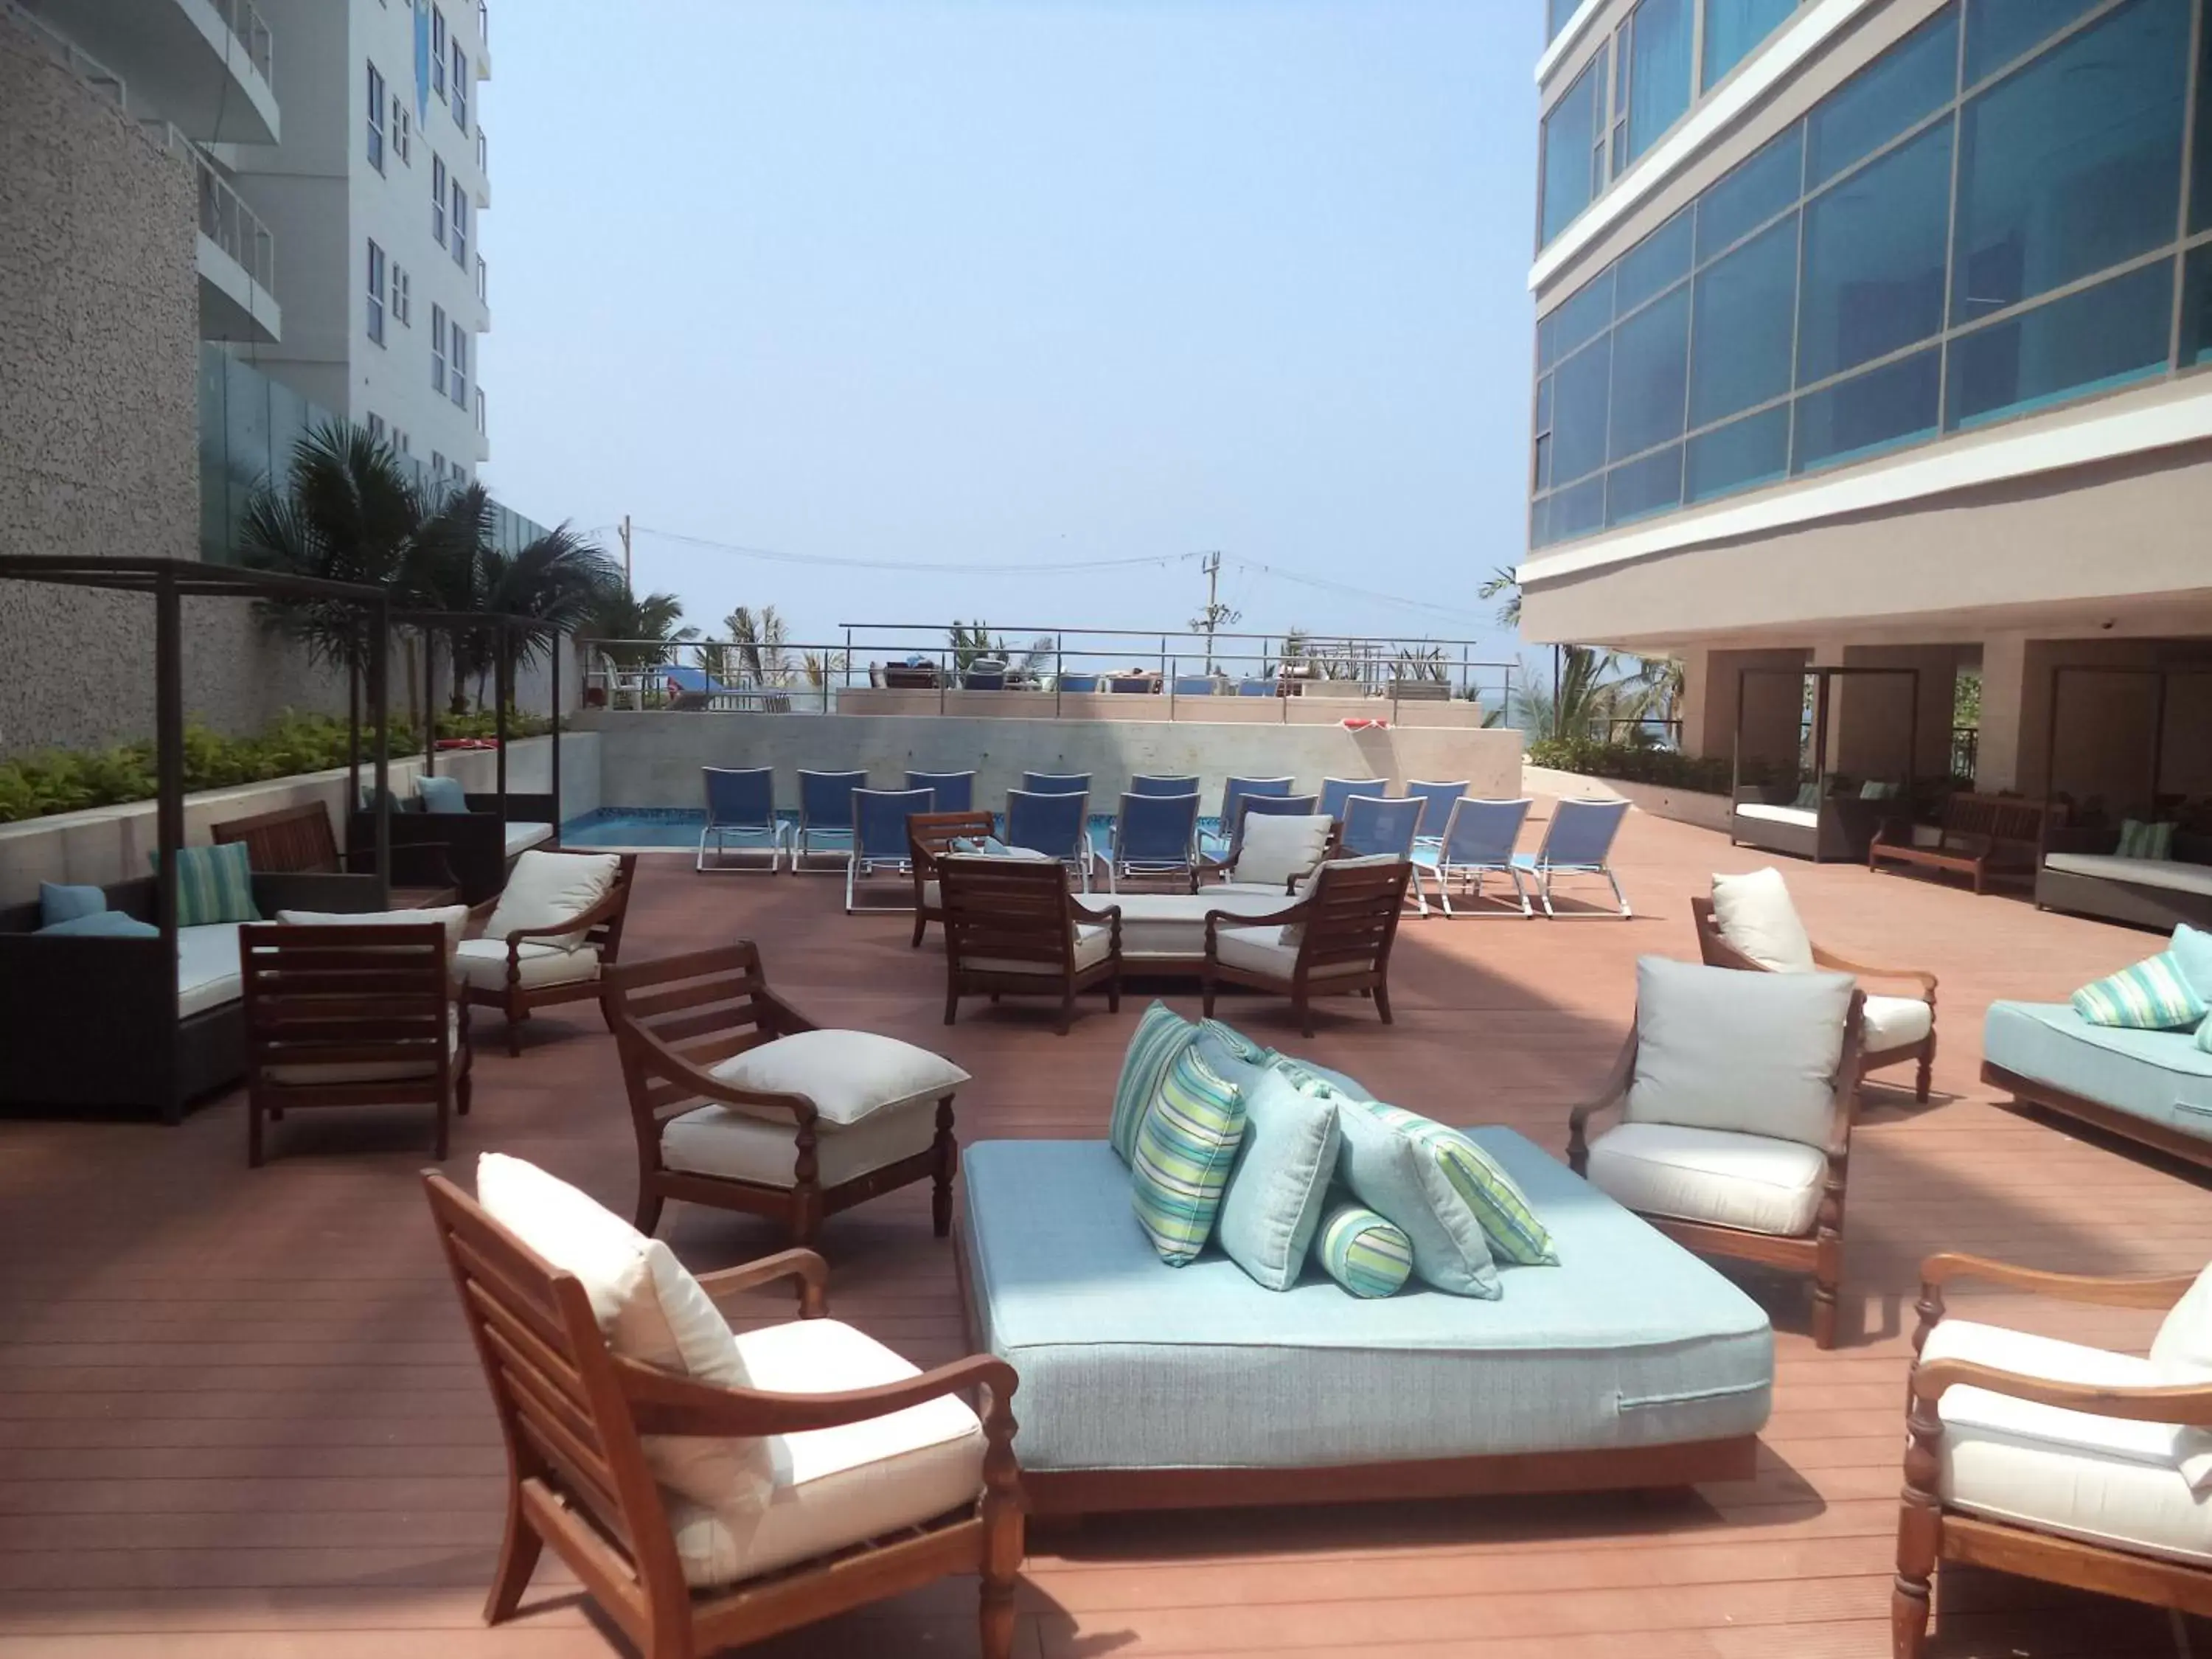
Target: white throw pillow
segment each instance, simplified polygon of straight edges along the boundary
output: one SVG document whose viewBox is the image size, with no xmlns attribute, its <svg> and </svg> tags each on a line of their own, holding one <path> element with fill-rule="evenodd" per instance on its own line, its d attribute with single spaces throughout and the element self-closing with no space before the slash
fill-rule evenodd
<svg viewBox="0 0 2212 1659">
<path fill-rule="evenodd" d="M 1715 920 L 1725 941 L 1762 966 L 1783 973 L 1810 973 L 1816 970 L 1810 939 L 1794 907 L 1782 874 L 1771 867 L 1741 875 L 1715 875 L 1712 878 L 1712 899 Z"/>
<path fill-rule="evenodd" d="M 1765 1135 L 1822 1148 L 1829 1141 L 1836 1079 L 1854 981 L 1847 975 L 1824 974 L 1752 974 L 1647 956 L 1638 960 L 1637 1026 L 1639 1040 L 1634 1076 L 1624 1111 L 1625 1120 Z"/>
<path fill-rule="evenodd" d="M 970 1080 L 970 1074 L 934 1053 L 900 1040 L 868 1032 L 831 1029 L 793 1033 L 740 1054 L 710 1068 L 716 1079 L 750 1091 L 803 1095 L 812 1100 L 825 1127 L 848 1127 L 879 1111 L 950 1094 Z M 756 1115 L 787 1123 L 792 1120 L 772 1108 L 739 1108 Z"/>
<path fill-rule="evenodd" d="M 744 1388 L 750 1382 L 733 1335 L 701 1285 L 662 1243 L 647 1237 L 580 1190 L 519 1158 L 487 1152 L 478 1158 L 476 1198 L 483 1209 L 545 1261 L 579 1279 L 612 1350 L 623 1357 L 716 1388 Z M 660 1483 L 727 1517 L 746 1533 L 769 1501 L 774 1475 L 765 1439 L 647 1436 L 641 1442 L 647 1462 Z"/>
<path fill-rule="evenodd" d="M 621 867 L 618 855 L 526 851 L 518 859 L 485 930 L 485 937 L 503 942 L 510 932 L 555 927 L 592 908 L 612 890 Z M 537 942 L 568 945 L 581 943 L 581 933 L 561 938 L 548 938 Z"/>
<path fill-rule="evenodd" d="M 445 927 L 448 952 L 463 939 L 471 913 L 466 905 L 369 913 L 327 913 L 298 910 L 278 910 L 276 919 L 281 924 L 307 926 L 369 926 L 422 925 L 434 922 Z"/>
<path fill-rule="evenodd" d="M 1263 884 L 1286 890 L 1291 878 L 1309 873 L 1321 860 L 1327 847 L 1333 820 L 1328 817 L 1250 813 L 1244 817 L 1242 839 L 1233 875 L 1238 883 Z"/>
</svg>

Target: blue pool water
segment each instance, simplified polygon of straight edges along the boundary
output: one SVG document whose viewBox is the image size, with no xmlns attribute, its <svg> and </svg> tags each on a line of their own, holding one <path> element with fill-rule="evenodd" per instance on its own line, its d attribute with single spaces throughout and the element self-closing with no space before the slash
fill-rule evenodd
<svg viewBox="0 0 2212 1659">
<path fill-rule="evenodd" d="M 706 817 L 703 809 L 605 807 L 566 821 L 561 828 L 563 845 L 582 848 L 599 847 L 696 848 Z M 1111 814 L 1092 814 L 1089 820 L 1089 836 L 1103 857 L 1114 819 Z M 1200 830 L 1210 836 L 1218 827 L 1218 818 L 1203 817 L 1200 821 Z M 796 812 L 779 814 L 783 822 L 796 827 Z"/>
</svg>

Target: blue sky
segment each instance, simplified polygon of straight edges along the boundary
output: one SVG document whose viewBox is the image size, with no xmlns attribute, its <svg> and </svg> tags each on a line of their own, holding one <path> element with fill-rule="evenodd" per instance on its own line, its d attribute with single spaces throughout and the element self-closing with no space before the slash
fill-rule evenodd
<svg viewBox="0 0 2212 1659">
<path fill-rule="evenodd" d="M 511 0 L 491 16 L 494 78 L 485 91 L 495 203 L 483 224 L 495 327 L 481 350 L 495 456 L 486 479 L 521 512 L 592 528 L 635 516 L 637 586 L 680 593 L 690 620 L 711 626 L 736 603 L 775 604 L 810 641 L 850 620 L 1176 627 L 1203 601 L 1194 561 L 1060 574 L 876 570 L 769 562 L 672 540 L 659 531 L 810 557 L 1029 568 L 1221 551 L 1243 628 L 1497 636 L 1474 586 L 1522 551 L 1539 11 L 1536 0 L 659 0 L 651 7 Z M 1419 610 L 1257 572 L 1253 565 L 1429 604 Z"/>
</svg>

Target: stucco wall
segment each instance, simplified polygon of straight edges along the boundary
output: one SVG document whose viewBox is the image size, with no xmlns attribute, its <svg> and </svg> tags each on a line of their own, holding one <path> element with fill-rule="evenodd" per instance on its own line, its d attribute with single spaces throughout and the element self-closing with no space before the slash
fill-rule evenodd
<svg viewBox="0 0 2212 1659">
<path fill-rule="evenodd" d="M 1311 790 L 1326 776 L 1468 781 L 1478 796 L 1511 796 L 1521 786 L 1521 735 L 1511 730 L 1389 728 L 1352 732 L 1340 726 L 1208 725 L 1204 723 L 586 711 L 576 716 L 576 728 L 601 732 L 599 797 L 611 806 L 691 807 L 702 804 L 701 767 L 774 767 L 780 803 L 797 805 L 797 769 L 866 769 L 878 787 L 896 787 L 905 770 L 976 770 L 979 799 L 998 800 L 1029 770 L 1091 773 L 1095 810 L 1108 811 L 1132 774 L 1196 775 L 1209 811 L 1228 775 L 1290 775 Z"/>
</svg>

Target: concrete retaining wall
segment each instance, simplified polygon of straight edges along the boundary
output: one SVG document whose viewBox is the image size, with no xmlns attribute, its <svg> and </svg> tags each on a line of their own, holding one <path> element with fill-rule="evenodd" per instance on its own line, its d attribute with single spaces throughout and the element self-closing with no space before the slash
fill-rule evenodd
<svg viewBox="0 0 2212 1659">
<path fill-rule="evenodd" d="M 796 805 L 798 769 L 866 769 L 878 787 L 896 787 L 906 770 L 976 770 L 979 798 L 993 801 L 1019 785 L 1024 770 L 1091 773 L 1096 810 L 1107 811 L 1133 774 L 1197 775 L 1209 811 L 1229 775 L 1291 775 L 1310 790 L 1328 776 L 1468 781 L 1478 795 L 1510 796 L 1520 790 L 1522 735 L 1511 730 L 1388 728 L 1352 732 L 1340 726 L 1216 725 L 1193 721 L 1078 720 L 590 711 L 576 716 L 576 729 L 600 732 L 600 797 L 610 806 L 667 807 L 701 805 L 702 766 L 774 767 L 780 804 Z"/>
<path fill-rule="evenodd" d="M 33 901 L 41 881 L 104 884 L 147 873 L 156 838 L 155 803 L 149 800 L 0 825 L 0 905 Z M 211 839 L 210 825 L 319 799 L 333 813 L 333 827 L 342 831 L 347 772 L 338 769 L 192 794 L 185 803 L 185 844 L 205 844 Z M 599 804 L 600 738 L 594 733 L 570 733 L 562 738 L 562 819 L 593 810 Z M 510 750 L 508 784 L 513 791 L 542 793 L 550 787 L 551 745 L 548 738 L 519 741 Z M 436 762 L 439 774 L 459 777 L 471 791 L 490 791 L 495 783 L 496 756 L 482 750 L 443 752 Z M 406 795 L 422 769 L 419 758 L 394 761 L 390 770 L 395 793 Z"/>
</svg>

